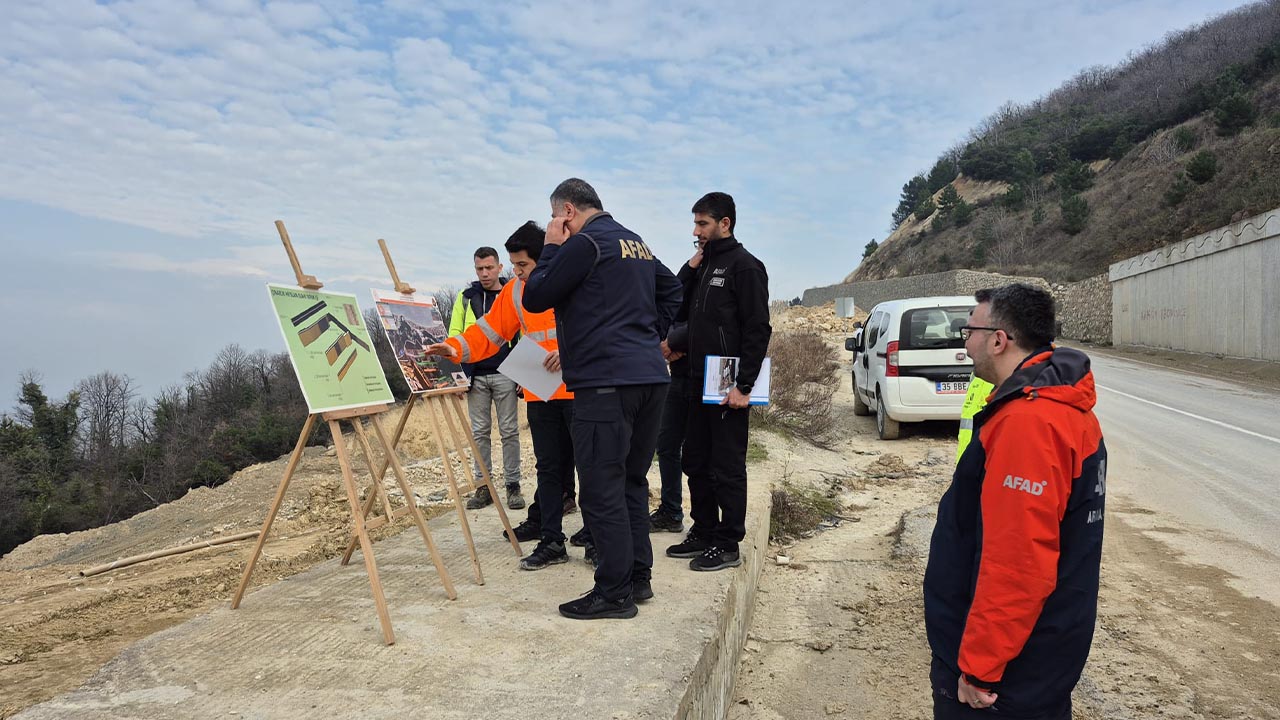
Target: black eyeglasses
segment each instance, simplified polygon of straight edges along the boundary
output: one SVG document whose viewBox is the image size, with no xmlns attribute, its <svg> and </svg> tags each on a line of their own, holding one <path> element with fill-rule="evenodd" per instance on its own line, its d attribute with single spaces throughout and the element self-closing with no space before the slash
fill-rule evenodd
<svg viewBox="0 0 1280 720">
<path fill-rule="evenodd" d="M 972 332 L 977 331 L 988 331 L 993 332 L 1000 331 L 1004 332 L 1011 341 L 1013 337 L 1001 328 L 976 326 L 963 326 L 959 329 L 962 340 L 968 340 L 971 336 Z"/>
</svg>

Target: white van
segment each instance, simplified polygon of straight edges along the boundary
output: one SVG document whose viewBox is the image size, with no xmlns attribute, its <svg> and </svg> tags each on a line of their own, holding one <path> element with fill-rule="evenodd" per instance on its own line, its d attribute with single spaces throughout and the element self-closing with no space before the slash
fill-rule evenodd
<svg viewBox="0 0 1280 720">
<path fill-rule="evenodd" d="M 846 339 L 846 349 L 854 352 L 852 380 L 856 415 L 876 415 L 879 438 L 889 440 L 899 437 L 899 423 L 929 420 L 959 420 L 972 369 L 960 332 L 976 303 L 972 296 L 948 296 L 897 300 L 880 303 L 872 309 L 865 326 L 857 328 L 854 337 Z"/>
</svg>

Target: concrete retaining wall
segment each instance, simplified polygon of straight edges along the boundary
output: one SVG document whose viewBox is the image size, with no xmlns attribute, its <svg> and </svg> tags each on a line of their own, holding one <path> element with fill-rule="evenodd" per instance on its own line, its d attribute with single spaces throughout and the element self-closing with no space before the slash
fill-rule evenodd
<svg viewBox="0 0 1280 720">
<path fill-rule="evenodd" d="M 1109 274 L 1113 290 L 1113 342 L 1118 345 L 1136 345 L 1280 362 L 1280 208 L 1112 265 Z"/>
<path fill-rule="evenodd" d="M 690 675 L 687 689 L 678 707 L 675 720 L 720 720 L 726 717 L 743 648 L 750 629 L 760 575 L 767 552 L 772 498 L 769 483 L 748 483 L 747 535 L 739 547 L 744 566 L 736 570 L 727 590 L 727 597 L 719 605 L 720 609 L 715 636 L 708 638 L 701 657 Z"/>
</svg>

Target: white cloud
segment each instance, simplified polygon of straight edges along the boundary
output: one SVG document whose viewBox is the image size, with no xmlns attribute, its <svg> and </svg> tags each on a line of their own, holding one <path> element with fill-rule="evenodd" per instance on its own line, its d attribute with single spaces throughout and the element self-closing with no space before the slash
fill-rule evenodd
<svg viewBox="0 0 1280 720">
<path fill-rule="evenodd" d="M 853 266 L 844 255 L 881 235 L 901 184 L 1007 98 L 1026 100 L 1046 92 L 1084 64 L 1119 59 L 1125 51 L 1214 9 L 1192 0 L 1138 0 L 1126 4 L 1033 6 L 1007 0 L 948 14 L 922 4 L 888 6 L 819 2 L 798 5 L 624 2 L 495 4 L 389 1 L 377 6 L 346 0 L 253 3 L 239 0 L 123 0 L 112 2 L 18 0 L 7 4 L 8 22 L 0 26 L 0 195 L 166 232 L 210 246 L 192 263 L 118 248 L 112 260 L 159 272 L 185 272 L 193 263 L 212 274 L 287 277 L 271 220 L 285 218 L 305 252 L 310 273 L 341 278 L 381 276 L 376 236 L 404 248 L 404 262 L 422 282 L 468 278 L 468 254 L 478 244 L 496 245 L 525 218 L 546 219 L 546 193 L 571 173 L 596 183 L 619 217 L 683 260 L 690 204 L 707 189 L 731 189 L 775 282 L 787 295 L 838 278 Z M 793 233 L 800 227 L 811 249 L 838 259 L 820 266 L 795 261 Z"/>
</svg>

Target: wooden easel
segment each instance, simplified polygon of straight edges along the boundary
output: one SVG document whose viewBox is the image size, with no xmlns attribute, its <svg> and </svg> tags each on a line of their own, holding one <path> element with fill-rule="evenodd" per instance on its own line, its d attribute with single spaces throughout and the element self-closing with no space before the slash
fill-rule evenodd
<svg viewBox="0 0 1280 720">
<path fill-rule="evenodd" d="M 340 421 L 346 420 L 350 423 L 372 473 L 372 451 L 361 420 L 368 417 L 406 501 L 408 514 L 412 517 L 424 541 L 449 599 L 456 599 L 457 595 L 449 575 L 420 510 L 413 500 L 413 493 L 403 468 L 381 423 L 380 415 L 388 409 L 386 403 L 368 406 L 308 415 L 288 463 L 274 499 L 231 604 L 232 609 L 238 608 L 294 473 L 318 416 L 327 423 L 333 437 L 354 527 L 354 535 L 361 549 L 384 639 L 387 645 L 394 644 L 395 639 L 368 532 L 379 525 L 365 522 L 366 513 L 362 511 L 349 456 L 342 434 Z M 276 225 L 300 287 L 316 291 L 323 286 L 315 277 L 303 273 L 283 223 L 276 220 Z M 381 498 L 389 518 L 392 514 L 389 500 L 379 480 L 370 490 L 369 499 Z"/>
<path fill-rule="evenodd" d="M 471 554 L 477 583 L 483 585 L 484 581 L 466 513 L 460 484 L 450 461 L 450 452 L 457 452 L 465 472 L 467 493 L 474 491 L 478 486 L 465 450 L 469 447 L 473 458 L 479 458 L 479 452 L 471 433 L 468 419 L 462 407 L 463 387 L 413 393 L 405 404 L 391 440 L 392 451 L 397 448 L 412 410 L 421 400 L 430 416 L 433 433 L 463 533 Z M 489 470 L 477 461 L 482 477 L 482 485 L 488 488 L 512 546 L 518 557 L 523 553 L 498 495 Z M 395 291 L 405 295 L 414 295 L 415 289 L 400 280 L 385 241 L 379 238 L 379 245 L 393 282 Z M 367 521 L 369 529 L 375 529 L 408 513 L 404 507 L 392 512 L 384 494 L 384 515 Z M 369 468 L 376 487 L 380 489 L 388 464 L 385 460 L 381 467 L 375 472 L 371 462 Z M 349 540 L 342 558 L 342 564 L 348 564 L 357 546 L 358 538 L 353 535 Z M 378 493 L 371 491 L 366 497 L 362 512 L 366 518 L 374 508 Z M 443 431 L 445 425 L 448 429 L 449 444 Z"/>
</svg>

